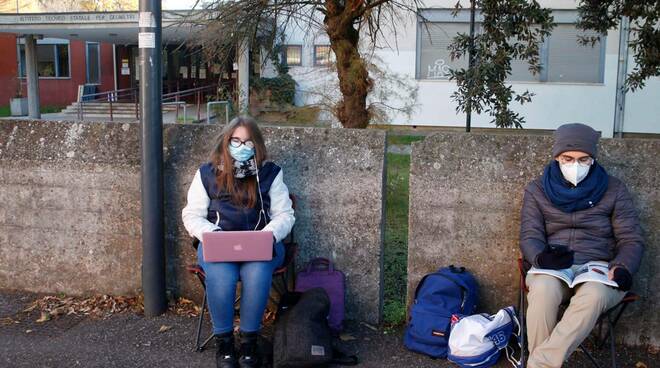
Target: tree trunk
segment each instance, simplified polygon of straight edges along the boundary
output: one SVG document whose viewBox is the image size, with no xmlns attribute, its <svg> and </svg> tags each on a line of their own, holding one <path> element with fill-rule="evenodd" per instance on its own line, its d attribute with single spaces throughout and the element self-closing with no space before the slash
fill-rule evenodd
<svg viewBox="0 0 660 368">
<path fill-rule="evenodd" d="M 324 19 L 324 23 L 329 37 L 331 47 L 335 55 L 339 86 L 343 98 L 337 106 L 337 116 L 344 128 L 367 128 L 370 118 L 370 112 L 367 108 L 366 98 L 373 87 L 373 81 L 370 77 L 364 60 L 359 53 L 359 31 L 353 26 L 357 15 L 351 10 L 353 1 L 346 1 L 345 7 L 332 0 L 327 0 L 326 5 L 327 13 Z"/>
</svg>

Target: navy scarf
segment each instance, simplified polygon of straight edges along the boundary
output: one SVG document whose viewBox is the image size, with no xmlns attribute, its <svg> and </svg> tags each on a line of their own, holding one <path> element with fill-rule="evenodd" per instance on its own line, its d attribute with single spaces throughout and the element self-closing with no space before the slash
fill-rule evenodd
<svg viewBox="0 0 660 368">
<path fill-rule="evenodd" d="M 552 202 L 554 206 L 567 213 L 578 211 L 593 207 L 602 199 L 608 187 L 608 175 L 604 168 L 596 162 L 593 163 L 587 176 L 576 186 L 564 179 L 558 162 L 554 160 L 546 166 L 542 179 L 544 192 L 547 198 Z"/>
</svg>

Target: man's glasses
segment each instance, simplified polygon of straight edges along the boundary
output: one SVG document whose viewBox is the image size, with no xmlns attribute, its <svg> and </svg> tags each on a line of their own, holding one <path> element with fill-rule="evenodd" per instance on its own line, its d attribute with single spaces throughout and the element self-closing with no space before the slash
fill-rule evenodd
<svg viewBox="0 0 660 368">
<path fill-rule="evenodd" d="M 250 148 L 254 148 L 254 144 L 252 140 L 241 141 L 241 139 L 237 137 L 232 137 L 230 140 L 230 145 L 236 148 L 237 148 L 244 144 L 246 147 Z"/>
<path fill-rule="evenodd" d="M 565 155 L 560 155 L 559 158 L 559 162 L 562 164 L 572 164 L 577 161 L 580 166 L 589 166 L 594 162 L 593 158 L 589 156 L 585 156 L 577 158 Z"/>
</svg>

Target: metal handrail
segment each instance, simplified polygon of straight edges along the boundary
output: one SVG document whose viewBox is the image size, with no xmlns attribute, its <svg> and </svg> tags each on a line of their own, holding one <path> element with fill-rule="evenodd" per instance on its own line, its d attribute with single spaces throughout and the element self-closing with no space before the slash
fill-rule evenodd
<svg viewBox="0 0 660 368">
<path fill-rule="evenodd" d="M 110 94 L 118 94 L 119 92 L 132 91 L 137 91 L 138 87 L 133 87 L 131 88 L 119 89 L 110 91 L 93 93 L 91 94 L 85 94 L 81 96 L 81 99 L 84 99 L 86 97 L 99 96 L 103 95 L 106 96 Z M 95 100 L 97 99 L 92 99 Z"/>
<path fill-rule="evenodd" d="M 108 101 L 110 109 L 110 121 L 114 121 L 113 106 L 113 102 L 117 102 L 120 97 L 130 96 L 135 105 L 135 113 L 136 119 L 139 119 L 139 111 L 138 106 L 139 102 L 138 87 L 119 89 L 115 90 L 81 95 L 78 102 L 78 116 L 79 120 L 83 120 L 84 114 L 84 104 L 89 103 L 103 101 Z M 162 95 L 162 105 L 170 105 L 175 104 L 177 107 L 177 118 L 180 105 L 185 102 L 179 101 L 180 98 L 195 95 L 197 100 L 197 119 L 200 120 L 200 109 L 202 93 L 207 91 L 216 89 L 217 85 L 210 84 L 205 86 L 197 87 L 185 90 L 172 92 Z M 185 104 L 184 106 L 184 115 L 185 113 Z M 91 99 L 89 97 L 96 97 Z"/>
<path fill-rule="evenodd" d="M 230 106 L 231 106 L 229 101 L 209 101 L 208 103 L 207 101 L 206 113 L 207 115 L 206 120 L 207 124 L 210 124 L 211 118 L 210 111 L 210 107 L 213 105 L 217 105 L 221 104 L 225 105 L 225 124 L 229 124 L 229 110 Z M 215 117 L 218 115 L 214 116 Z"/>
<path fill-rule="evenodd" d="M 217 88 L 217 86 L 212 84 L 210 85 L 202 86 L 180 91 L 171 92 L 163 95 L 163 100 L 165 100 L 173 98 L 177 96 L 181 97 L 195 94 L 202 91 L 214 88 Z"/>
<path fill-rule="evenodd" d="M 110 109 L 110 120 L 114 121 L 113 106 L 113 102 L 118 101 L 120 97 L 131 96 L 130 100 L 135 100 L 136 108 L 136 119 L 137 117 L 137 88 L 131 88 L 121 89 L 81 95 L 78 102 L 78 118 L 83 121 L 84 115 L 84 107 L 85 103 L 92 103 L 102 101 L 108 101 Z M 88 99 L 91 97 L 95 97 L 96 98 Z"/>
<path fill-rule="evenodd" d="M 184 125 L 186 123 L 187 109 L 185 101 L 178 101 L 176 102 L 163 102 L 162 104 L 163 106 L 168 105 L 177 105 L 177 122 L 178 120 L 178 111 L 179 105 L 183 105 L 183 115 L 184 113 L 183 119 L 183 121 Z"/>
</svg>

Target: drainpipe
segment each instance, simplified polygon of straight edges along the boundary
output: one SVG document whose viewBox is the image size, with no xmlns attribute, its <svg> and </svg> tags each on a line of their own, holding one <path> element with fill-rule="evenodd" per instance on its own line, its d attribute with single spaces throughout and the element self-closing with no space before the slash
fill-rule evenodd
<svg viewBox="0 0 660 368">
<path fill-rule="evenodd" d="M 613 132 L 615 137 L 622 138 L 624 124 L 626 88 L 625 83 L 626 82 L 628 58 L 628 44 L 630 29 L 630 22 L 628 16 L 622 16 L 620 24 L 620 32 L 618 58 L 617 73 L 616 91 L 615 108 Z"/>
<path fill-rule="evenodd" d="M 140 85 L 139 90 L 141 137 L 141 194 L 142 216 L 142 246 L 143 250 L 142 271 L 142 287 L 144 295 L 144 308 L 146 317 L 158 316 L 166 310 L 167 304 L 165 290 L 166 281 L 165 276 L 163 185 L 163 141 L 162 118 L 161 39 L 162 26 L 161 19 L 161 0 L 139 0 L 139 45 Z"/>
<path fill-rule="evenodd" d="M 471 0 L 470 19 L 470 37 L 468 57 L 469 61 L 468 69 L 470 74 L 472 75 L 474 66 L 474 44 L 475 22 L 475 16 L 476 10 L 475 8 L 476 0 Z M 466 113 L 466 132 L 471 132 L 472 103 L 472 97 L 469 97 L 467 102 Z M 473 76 L 471 76 L 469 83 L 470 92 L 473 84 Z"/>
<path fill-rule="evenodd" d="M 117 72 L 116 53 L 116 46 L 113 42 L 112 46 L 113 58 L 113 72 L 114 88 L 115 92 L 118 88 L 117 76 Z"/>
</svg>

